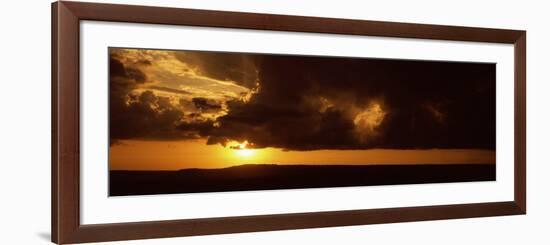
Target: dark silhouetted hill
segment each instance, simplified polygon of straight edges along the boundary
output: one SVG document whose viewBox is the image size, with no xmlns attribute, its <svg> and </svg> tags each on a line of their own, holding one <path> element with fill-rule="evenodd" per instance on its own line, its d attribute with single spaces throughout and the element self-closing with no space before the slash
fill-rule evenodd
<svg viewBox="0 0 550 245">
<path fill-rule="evenodd" d="M 236 191 L 282 189 L 337 187 L 386 185 L 455 182 L 484 181 L 492 181 L 496 179 L 496 164 L 438 164 L 416 165 L 305 165 L 248 164 L 218 169 L 184 169 L 177 171 L 110 171 L 110 188 L 109 192 L 111 196 L 142 195 L 184 193 Z"/>
</svg>

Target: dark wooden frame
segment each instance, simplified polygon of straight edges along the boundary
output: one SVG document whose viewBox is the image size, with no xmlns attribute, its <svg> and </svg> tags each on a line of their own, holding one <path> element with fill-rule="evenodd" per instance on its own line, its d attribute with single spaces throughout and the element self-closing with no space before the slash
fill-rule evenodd
<svg viewBox="0 0 550 245">
<path fill-rule="evenodd" d="M 418 24 L 277 15 L 212 11 L 156 7 L 68 2 L 52 3 L 52 190 L 52 241 L 60 244 L 200 235 L 341 226 L 429 220 L 525 214 L 526 210 L 526 31 Z M 514 159 L 515 169 L 514 200 L 507 202 L 373 209 L 323 212 L 196 219 L 90 225 L 80 225 L 80 179 L 79 168 L 80 160 L 79 117 L 79 24 L 81 20 L 105 21 L 250 29 L 374 36 L 485 42 L 514 44 L 515 60 L 515 155 Z"/>
</svg>

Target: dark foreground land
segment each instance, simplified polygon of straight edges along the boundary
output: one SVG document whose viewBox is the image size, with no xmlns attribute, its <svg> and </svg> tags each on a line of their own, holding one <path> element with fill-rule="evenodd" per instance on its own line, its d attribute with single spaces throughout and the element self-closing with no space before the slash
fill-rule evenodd
<svg viewBox="0 0 550 245">
<path fill-rule="evenodd" d="M 235 191 L 281 189 L 336 187 L 432 183 L 482 181 L 491 181 L 496 180 L 496 164 L 433 164 L 431 165 L 366 165 L 360 166 L 344 165 L 242 165 L 219 169 L 185 169 L 177 171 L 110 171 L 109 196 L 116 196 L 185 193 Z"/>
</svg>

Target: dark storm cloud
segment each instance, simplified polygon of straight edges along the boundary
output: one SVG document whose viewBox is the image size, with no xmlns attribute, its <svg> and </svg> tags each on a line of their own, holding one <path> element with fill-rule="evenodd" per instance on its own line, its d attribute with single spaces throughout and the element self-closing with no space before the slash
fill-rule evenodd
<svg viewBox="0 0 550 245">
<path fill-rule="evenodd" d="M 177 59 L 198 70 L 201 75 L 220 80 L 232 81 L 248 88 L 255 88 L 258 78 L 258 71 L 256 65 L 257 59 L 262 58 L 259 56 L 252 56 L 244 54 L 234 53 L 212 52 L 201 52 L 186 51 L 182 52 L 174 52 Z"/>
<path fill-rule="evenodd" d="M 213 100 L 210 100 L 206 98 L 198 97 L 196 97 L 192 99 L 192 103 L 193 102 L 195 107 L 203 112 L 216 112 L 221 110 L 222 108 L 221 104 Z"/>
<path fill-rule="evenodd" d="M 124 102 L 124 98 L 131 90 L 135 88 L 140 84 L 144 84 L 147 79 L 146 75 L 140 70 L 136 68 L 130 67 L 125 67 L 123 63 L 115 55 L 111 54 L 109 60 L 109 86 L 110 100 L 111 110 L 113 105 L 118 106 L 122 105 Z"/>
<path fill-rule="evenodd" d="M 196 138 L 197 136 L 186 131 L 176 130 L 176 123 L 183 117 L 183 113 L 179 109 L 172 106 L 166 97 L 162 97 L 156 96 L 152 91 L 145 91 L 131 100 L 119 111 L 113 111 L 111 121 L 111 137 L 119 139 L 127 139 L 131 138 L 146 139 L 172 139 L 189 137 L 190 138 Z"/>
<path fill-rule="evenodd" d="M 129 82 L 138 83 L 144 83 L 147 79 L 145 74 L 140 70 L 136 68 L 132 67 L 125 67 L 115 56 L 111 56 L 109 62 L 110 76 L 113 78 L 120 78 L 125 80 Z"/>
<path fill-rule="evenodd" d="M 447 148 L 476 148 L 495 149 L 495 64 L 485 64 L 368 59 L 306 57 L 289 56 L 263 56 L 259 65 L 261 90 L 248 102 L 235 101 L 229 104 L 229 113 L 218 119 L 221 126 L 212 130 L 208 142 L 224 144 L 232 140 L 247 141 L 254 147 L 275 147 L 291 150 L 391 148 L 410 149 Z M 382 121 L 379 125 L 358 125 L 353 121 L 362 122 L 356 116 L 362 111 L 366 122 Z M 376 117 L 377 107 L 368 108 L 374 103 L 381 107 L 378 116 L 383 115 L 383 120 Z"/>
</svg>

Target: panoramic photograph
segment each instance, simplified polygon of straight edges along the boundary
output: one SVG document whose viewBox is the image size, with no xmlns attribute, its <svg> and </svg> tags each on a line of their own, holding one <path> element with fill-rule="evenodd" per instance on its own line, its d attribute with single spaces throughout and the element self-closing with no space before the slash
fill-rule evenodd
<svg viewBox="0 0 550 245">
<path fill-rule="evenodd" d="M 486 181 L 496 181 L 496 63 L 485 63 L 274 54 L 125 48 L 110 47 L 108 52 L 109 66 L 109 196 L 116 196 L 316 188 Z"/>
</svg>

